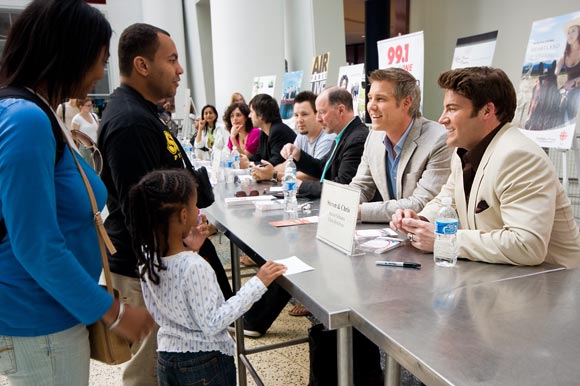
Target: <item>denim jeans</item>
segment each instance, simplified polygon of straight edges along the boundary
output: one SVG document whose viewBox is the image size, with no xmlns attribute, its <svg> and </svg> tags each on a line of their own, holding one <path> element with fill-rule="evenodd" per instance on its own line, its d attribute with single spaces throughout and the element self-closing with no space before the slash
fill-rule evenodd
<svg viewBox="0 0 580 386">
<path fill-rule="evenodd" d="M 90 350 L 87 330 L 85 325 L 79 324 L 66 330 L 47 335 L 32 337 L 0 336 L 0 374 L 6 376 L 11 386 L 79 386 L 88 385 L 89 379 L 89 368 Z"/>
<path fill-rule="evenodd" d="M 158 352 L 158 378 L 160 386 L 173 386 L 182 385 L 192 386 L 197 385 L 210 386 L 236 386 L 236 371 L 233 357 L 229 356 L 217 351 L 210 352 L 180 353 Z"/>
</svg>

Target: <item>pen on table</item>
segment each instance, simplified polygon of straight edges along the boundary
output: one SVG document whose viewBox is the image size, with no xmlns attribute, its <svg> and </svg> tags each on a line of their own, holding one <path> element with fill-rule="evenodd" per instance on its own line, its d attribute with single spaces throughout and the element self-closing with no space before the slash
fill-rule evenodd
<svg viewBox="0 0 580 386">
<path fill-rule="evenodd" d="M 385 261 L 375 261 L 376 265 L 385 266 L 397 267 L 408 268 L 413 268 L 418 269 L 422 268 L 420 263 L 408 262 Z"/>
<path fill-rule="evenodd" d="M 377 238 L 387 240 L 403 242 L 407 241 L 407 239 L 403 239 L 395 237 L 387 236 L 380 236 Z"/>
</svg>

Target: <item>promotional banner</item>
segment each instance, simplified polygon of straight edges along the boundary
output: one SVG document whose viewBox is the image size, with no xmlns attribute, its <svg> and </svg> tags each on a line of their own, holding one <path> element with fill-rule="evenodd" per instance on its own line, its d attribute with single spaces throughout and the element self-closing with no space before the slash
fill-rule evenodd
<svg viewBox="0 0 580 386">
<path fill-rule="evenodd" d="M 342 66 L 339 69 L 337 85 L 349 91 L 353 99 L 353 109 L 364 123 L 365 119 L 365 95 L 364 91 L 366 87 L 364 73 L 364 64 L 356 64 L 358 65 Z"/>
<path fill-rule="evenodd" d="M 498 31 L 493 31 L 487 33 L 460 38 L 457 39 L 456 47 L 454 53 L 451 69 L 479 66 L 491 66 L 493 59 L 496 43 Z"/>
<path fill-rule="evenodd" d="M 271 75 L 269 76 L 263 76 L 255 77 L 253 83 L 252 93 L 252 97 L 256 96 L 255 95 L 264 93 L 274 97 L 274 91 L 276 79 L 276 75 Z"/>
<path fill-rule="evenodd" d="M 533 23 L 523 65 L 518 97 L 518 105 L 513 123 L 520 127 L 525 135 L 531 138 L 542 147 L 562 149 L 570 149 L 574 137 L 580 98 L 580 12 L 573 13 L 537 21 Z"/>
<path fill-rule="evenodd" d="M 326 86 L 326 82 L 328 73 L 328 68 L 329 62 L 330 52 L 319 55 L 313 57 L 311 76 L 311 91 L 316 94 L 320 94 Z"/>
<path fill-rule="evenodd" d="M 317 239 L 318 239 L 349 255 L 353 255 L 354 239 L 360 195 L 360 190 L 351 187 L 330 181 L 325 180 L 323 186 L 320 204 L 319 224 L 317 230 Z"/>
<path fill-rule="evenodd" d="M 303 70 L 284 73 L 283 88 L 283 92 L 280 101 L 280 114 L 283 122 L 293 129 L 294 127 L 293 104 L 295 96 L 301 91 L 301 86 L 303 75 Z"/>
<path fill-rule="evenodd" d="M 421 95 L 423 95 L 424 65 L 424 38 L 423 31 L 419 31 L 411 34 L 403 35 L 377 42 L 379 66 L 380 70 L 391 67 L 403 68 L 409 72 L 419 81 L 421 89 Z"/>
</svg>

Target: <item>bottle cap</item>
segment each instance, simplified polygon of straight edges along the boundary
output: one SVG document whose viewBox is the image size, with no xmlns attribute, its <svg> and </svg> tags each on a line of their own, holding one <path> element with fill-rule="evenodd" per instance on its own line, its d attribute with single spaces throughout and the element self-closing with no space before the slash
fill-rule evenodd
<svg viewBox="0 0 580 386">
<path fill-rule="evenodd" d="M 441 201 L 443 205 L 450 206 L 452 203 L 452 198 L 448 196 L 445 196 L 441 198 Z"/>
</svg>

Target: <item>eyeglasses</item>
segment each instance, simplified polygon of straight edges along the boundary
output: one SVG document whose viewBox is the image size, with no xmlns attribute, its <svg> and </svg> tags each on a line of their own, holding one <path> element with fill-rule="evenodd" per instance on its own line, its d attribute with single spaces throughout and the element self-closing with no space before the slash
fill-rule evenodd
<svg viewBox="0 0 580 386">
<path fill-rule="evenodd" d="M 251 190 L 248 194 L 246 191 L 239 191 L 235 193 L 235 197 L 241 197 L 254 196 L 258 196 L 260 195 L 259 191 L 255 190 Z"/>
</svg>

